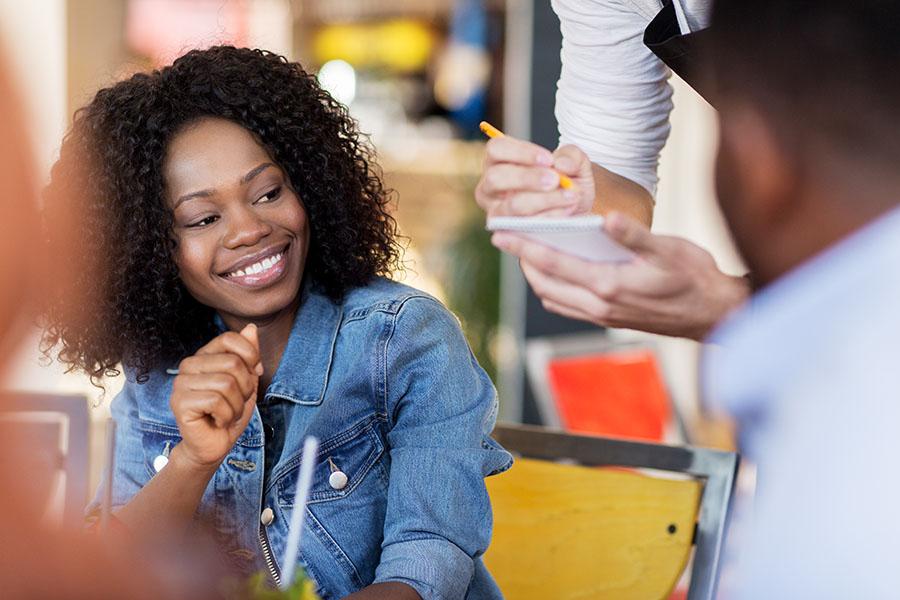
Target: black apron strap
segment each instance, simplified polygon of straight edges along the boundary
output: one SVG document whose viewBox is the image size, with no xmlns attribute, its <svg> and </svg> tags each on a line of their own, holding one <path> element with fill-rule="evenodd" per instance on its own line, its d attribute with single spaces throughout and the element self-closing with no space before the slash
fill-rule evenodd
<svg viewBox="0 0 900 600">
<path fill-rule="evenodd" d="M 714 107 L 713 90 L 710 74 L 703 60 L 708 54 L 705 47 L 708 42 L 709 29 L 682 34 L 679 27 L 674 5 L 671 0 L 667 0 L 663 8 L 650 23 L 644 33 L 644 43 L 650 50 Z"/>
</svg>

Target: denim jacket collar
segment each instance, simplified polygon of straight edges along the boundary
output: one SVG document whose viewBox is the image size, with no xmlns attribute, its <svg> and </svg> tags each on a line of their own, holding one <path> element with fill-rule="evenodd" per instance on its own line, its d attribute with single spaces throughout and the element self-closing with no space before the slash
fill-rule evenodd
<svg viewBox="0 0 900 600">
<path fill-rule="evenodd" d="M 322 403 L 330 372 L 335 345 L 342 318 L 342 308 L 327 297 L 313 290 L 307 284 L 292 330 L 291 335 L 273 379 L 266 393 L 266 397 L 277 397 L 305 405 L 317 405 Z"/>
<path fill-rule="evenodd" d="M 302 290 L 301 303 L 294 321 L 290 337 L 275 374 L 266 392 L 266 398 L 274 397 L 309 406 L 319 405 L 323 400 L 329 377 L 335 345 L 342 318 L 342 307 L 323 294 L 315 291 L 310 283 L 306 282 Z M 224 323 L 217 315 L 216 322 L 222 332 L 226 330 Z"/>
</svg>

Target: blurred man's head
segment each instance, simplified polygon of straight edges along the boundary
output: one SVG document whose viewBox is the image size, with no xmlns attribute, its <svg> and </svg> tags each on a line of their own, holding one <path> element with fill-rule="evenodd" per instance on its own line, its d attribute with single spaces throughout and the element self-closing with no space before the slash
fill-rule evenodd
<svg viewBox="0 0 900 600">
<path fill-rule="evenodd" d="M 32 300 L 36 281 L 37 258 L 41 251 L 37 207 L 37 195 L 31 169 L 32 155 L 17 97 L 4 64 L 0 60 L 0 229 L 0 312 L 0 367 L 4 364 L 23 331 L 22 320 L 28 318 L 25 309 Z"/>
<path fill-rule="evenodd" d="M 721 119 L 720 145 L 716 177 L 720 203 L 742 253 L 759 281 L 766 284 L 900 202 L 900 75 L 900 3 L 895 0 L 716 0 L 713 16 L 711 55 L 718 87 L 717 105 Z"/>
</svg>

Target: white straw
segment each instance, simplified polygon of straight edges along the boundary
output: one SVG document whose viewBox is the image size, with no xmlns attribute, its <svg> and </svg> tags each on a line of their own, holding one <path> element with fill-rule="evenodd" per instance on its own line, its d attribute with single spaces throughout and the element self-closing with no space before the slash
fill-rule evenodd
<svg viewBox="0 0 900 600">
<path fill-rule="evenodd" d="M 100 531 L 105 533 L 108 529 L 111 512 L 112 500 L 112 492 L 115 461 L 116 429 L 116 422 L 112 419 L 107 419 L 106 433 L 105 462 L 104 466 L 105 470 L 104 477 L 105 483 L 101 500 Z"/>
<path fill-rule="evenodd" d="M 317 438 L 310 436 L 305 439 L 302 454 L 302 460 L 299 473 L 285 552 L 284 567 L 280 587 L 287 590 L 293 582 L 299 552 L 302 529 L 305 518 L 306 506 L 312 482 L 313 469 L 316 463 L 316 459 L 319 443 Z"/>
</svg>

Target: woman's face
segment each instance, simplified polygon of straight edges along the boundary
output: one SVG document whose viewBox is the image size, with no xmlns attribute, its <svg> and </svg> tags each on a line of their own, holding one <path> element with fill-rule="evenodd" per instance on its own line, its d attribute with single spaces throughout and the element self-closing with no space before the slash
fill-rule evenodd
<svg viewBox="0 0 900 600">
<path fill-rule="evenodd" d="M 173 137 L 168 147 L 164 167 L 166 199 L 174 214 L 174 234 L 177 242 L 176 261 L 184 286 L 196 300 L 216 310 L 231 328 L 248 321 L 261 322 L 275 317 L 283 311 L 292 309 L 300 288 L 309 242 L 309 230 L 305 210 L 285 174 L 248 130 L 225 119 L 205 118 L 190 125 Z"/>
</svg>

